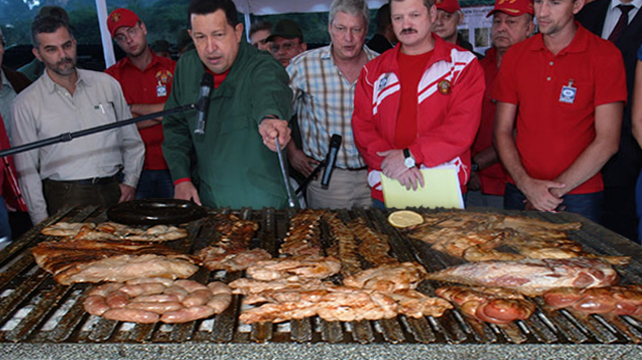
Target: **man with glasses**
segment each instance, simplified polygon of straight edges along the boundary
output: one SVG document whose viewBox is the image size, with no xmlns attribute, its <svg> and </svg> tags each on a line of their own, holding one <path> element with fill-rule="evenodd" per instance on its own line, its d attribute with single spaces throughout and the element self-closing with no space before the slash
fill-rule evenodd
<svg viewBox="0 0 642 360">
<path fill-rule="evenodd" d="M 271 45 L 267 38 L 271 35 L 272 24 L 269 22 L 258 21 L 251 25 L 249 33 L 250 41 L 252 45 L 260 50 L 271 51 Z"/>
<path fill-rule="evenodd" d="M 378 54 L 364 46 L 368 29 L 369 12 L 367 2 L 362 0 L 334 0 L 330 8 L 328 30 L 331 40 L 331 45 L 307 52 L 293 59 L 292 63 L 287 69 L 290 76 L 290 86 L 294 93 L 294 107 L 297 114 L 302 135 L 302 150 L 298 149 L 292 141 L 288 146 L 288 157 L 293 167 L 305 176 L 309 176 L 320 161 L 324 159 L 329 150 L 330 136 L 337 134 L 342 136 L 342 143 L 337 155 L 336 166 L 327 190 L 322 187 L 320 177 L 309 183 L 307 194 L 307 205 L 312 208 L 340 208 L 367 207 L 372 205 L 367 184 L 367 174 L 364 161 L 357 150 L 353 138 L 351 124 L 355 88 L 361 68 Z"/>
<path fill-rule="evenodd" d="M 123 8 L 118 8 L 111 13 L 107 20 L 107 26 L 113 39 L 126 54 L 127 56 L 105 71 L 120 82 L 126 100 L 133 116 L 140 116 L 162 111 L 171 89 L 175 64 L 173 60 L 158 55 L 150 49 L 146 39 L 147 31 L 146 26 L 134 12 Z M 174 187 L 169 170 L 162 153 L 163 131 L 161 117 L 155 119 L 140 121 L 136 125 L 145 144 L 146 152 L 145 161 L 137 189 L 136 199 L 156 198 L 173 198 Z"/>
<path fill-rule="evenodd" d="M 303 42 L 303 34 L 297 23 L 291 20 L 285 19 L 278 22 L 273 29 L 272 34 L 266 40 L 271 43 L 271 48 L 273 56 L 285 67 L 289 65 L 292 58 L 307 50 L 307 44 Z"/>
</svg>

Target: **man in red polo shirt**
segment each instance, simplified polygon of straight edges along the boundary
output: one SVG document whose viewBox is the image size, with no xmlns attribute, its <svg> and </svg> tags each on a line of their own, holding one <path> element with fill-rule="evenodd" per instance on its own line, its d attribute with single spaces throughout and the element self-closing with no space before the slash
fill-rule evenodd
<svg viewBox="0 0 642 360">
<path fill-rule="evenodd" d="M 495 119 L 495 104 L 491 96 L 492 91 L 503 56 L 512 45 L 526 39 L 532 34 L 534 29 L 533 15 L 533 4 L 531 0 L 517 0 L 513 1 L 497 0 L 494 9 L 488 13 L 486 17 L 492 16 L 491 37 L 492 47 L 488 49 L 484 58 L 480 62 L 485 74 L 486 89 L 482 106 L 482 114 L 480 127 L 471 150 L 472 156 L 471 174 L 466 201 L 466 206 L 479 206 L 499 208 L 503 208 L 503 198 L 506 181 L 506 173 L 499 161 L 498 155 L 493 144 L 493 131 Z"/>
<path fill-rule="evenodd" d="M 133 116 L 140 116 L 162 111 L 166 101 L 171 91 L 175 62 L 167 58 L 159 56 L 152 51 L 148 45 L 146 37 L 147 30 L 145 25 L 134 12 L 127 9 L 120 8 L 113 11 L 107 19 L 107 25 L 113 39 L 117 43 L 127 56 L 105 71 L 119 81 Z M 174 187 L 161 147 L 163 140 L 162 118 L 151 119 L 136 123 L 146 149 L 144 166 L 139 182 L 136 195 L 136 199 L 157 198 L 173 198 L 174 192 Z"/>
<path fill-rule="evenodd" d="M 448 163 L 457 166 L 460 185 L 464 191 L 470 172 L 470 147 L 479 126 L 483 93 L 485 88 L 482 70 L 475 56 L 471 53 L 445 41 L 431 32 L 436 16 L 436 8 L 431 0 L 392 0 L 391 5 L 391 16 L 394 32 L 399 41 L 396 47 L 384 53 L 366 64 L 362 70 L 356 88 L 352 123 L 356 145 L 369 168 L 368 181 L 371 188 L 375 206 L 382 207 L 384 199 L 380 184 L 381 174 L 397 180 L 408 189 L 416 189 L 425 183 L 419 168 L 428 168 Z"/>
<path fill-rule="evenodd" d="M 620 132 L 622 111 L 627 95 L 622 55 L 613 44 L 594 35 L 574 21 L 574 15 L 584 6 L 584 0 L 537 0 L 533 6 L 540 33 L 511 47 L 504 56 L 493 94 L 497 102 L 495 133 L 497 149 L 503 164 L 510 174 L 504 197 L 505 209 L 533 208 L 542 211 L 564 210 L 580 214 L 594 221 L 598 221 L 603 189 L 600 169 L 617 150 Z"/>
</svg>

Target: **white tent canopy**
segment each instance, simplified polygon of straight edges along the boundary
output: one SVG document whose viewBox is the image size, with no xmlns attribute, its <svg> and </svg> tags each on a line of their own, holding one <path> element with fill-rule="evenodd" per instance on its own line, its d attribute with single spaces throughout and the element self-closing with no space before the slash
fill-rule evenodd
<svg viewBox="0 0 642 360">
<path fill-rule="evenodd" d="M 328 12 L 330 7 L 332 0 L 234 0 L 237 7 L 238 11 L 246 14 L 261 15 L 266 15 L 290 13 Z M 388 1 L 386 0 L 368 0 L 369 9 L 377 9 Z"/>
</svg>

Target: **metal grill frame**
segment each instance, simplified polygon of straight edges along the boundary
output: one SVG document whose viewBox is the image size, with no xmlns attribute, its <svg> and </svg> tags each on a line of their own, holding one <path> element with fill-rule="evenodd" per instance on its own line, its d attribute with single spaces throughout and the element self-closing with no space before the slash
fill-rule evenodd
<svg viewBox="0 0 642 360">
<path fill-rule="evenodd" d="M 150 347 L 156 351 L 171 345 L 187 344 L 195 349 L 205 346 L 224 345 L 233 347 L 260 344 L 287 348 L 294 347 L 321 349 L 328 347 L 362 346 L 366 349 L 384 349 L 390 346 L 412 348 L 436 345 L 452 346 L 456 349 L 483 347 L 523 349 L 534 346 L 543 349 L 604 347 L 610 351 L 641 351 L 639 344 L 642 340 L 642 320 L 625 316 L 609 321 L 598 315 L 585 316 L 565 310 L 549 312 L 540 296 L 534 299 L 538 309 L 530 319 L 505 325 L 481 324 L 471 321 L 456 310 L 450 310 L 440 318 L 427 317 L 416 319 L 399 316 L 395 319 L 345 323 L 324 321 L 316 317 L 289 322 L 289 331 L 283 331 L 284 326 L 275 324 L 254 324 L 249 331 L 239 331 L 240 296 L 234 296 L 231 306 L 223 313 L 213 317 L 214 323 L 209 329 L 201 329 L 202 320 L 183 324 L 137 324 L 129 328 L 123 323 L 102 318 L 94 319 L 82 309 L 82 302 L 94 284 L 61 285 L 35 264 L 29 250 L 39 242 L 53 239 L 39 234 L 42 228 L 60 221 L 106 221 L 105 211 L 92 207 L 64 209 L 40 224 L 0 252 L 0 294 L 11 291 L 9 295 L 0 298 L 0 329 L 20 311 L 30 306 L 32 310 L 12 330 L 0 330 L 0 349 L 19 351 L 47 345 L 56 345 L 62 348 L 74 344 L 90 345 L 107 344 L 141 350 L 139 346 Z M 499 211 L 505 214 L 531 216 L 556 223 L 582 221 L 582 230 L 569 232 L 570 237 L 584 246 L 587 251 L 600 254 L 633 256 L 627 267 L 616 267 L 624 283 L 642 284 L 642 247 L 575 214 Z M 462 261 L 431 250 L 427 244 L 409 238 L 386 222 L 388 211 L 372 209 L 338 211 L 343 221 L 363 215 L 373 228 L 389 236 L 392 255 L 401 261 L 418 261 L 431 272 Z M 253 243 L 275 254 L 280 240 L 284 238 L 294 210 L 259 210 L 243 209 L 232 213 L 260 222 L 260 228 Z M 218 234 L 202 220 L 187 224 L 190 237 L 169 244 L 182 251 L 193 253 L 218 240 Z M 203 267 L 191 278 L 202 283 L 215 280 L 231 281 L 240 277 L 241 273 L 210 272 Z M 51 331 L 41 330 L 45 324 L 68 299 L 76 300 Z M 425 281 L 419 286 L 420 291 L 433 295 L 438 282 Z M 86 331 L 88 321 L 96 323 Z M 492 211 L 482 207 L 472 211 Z M 322 231 L 322 237 L 327 241 L 327 231 Z M 418 210 L 422 212 L 434 212 L 438 210 Z"/>
</svg>

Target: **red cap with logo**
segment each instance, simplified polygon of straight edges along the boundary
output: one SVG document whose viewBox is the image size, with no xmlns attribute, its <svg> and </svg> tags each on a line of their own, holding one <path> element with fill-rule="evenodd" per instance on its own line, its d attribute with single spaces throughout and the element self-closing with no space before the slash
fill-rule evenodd
<svg viewBox="0 0 642 360">
<path fill-rule="evenodd" d="M 107 23 L 108 29 L 112 37 L 114 37 L 114 34 L 117 29 L 124 26 L 127 27 L 132 27 L 136 25 L 140 20 L 136 14 L 130 10 L 122 8 L 118 8 L 111 12 L 112 13 L 108 16 Z"/>
<path fill-rule="evenodd" d="M 510 16 L 519 16 L 525 14 L 529 14 L 534 15 L 533 4 L 533 0 L 496 0 L 494 9 L 489 12 L 486 17 L 489 17 L 498 11 L 505 13 Z"/>
<path fill-rule="evenodd" d="M 437 9 L 445 11 L 449 13 L 453 13 L 457 11 L 461 10 L 461 8 L 457 0 L 436 0 L 435 3 Z"/>
</svg>

